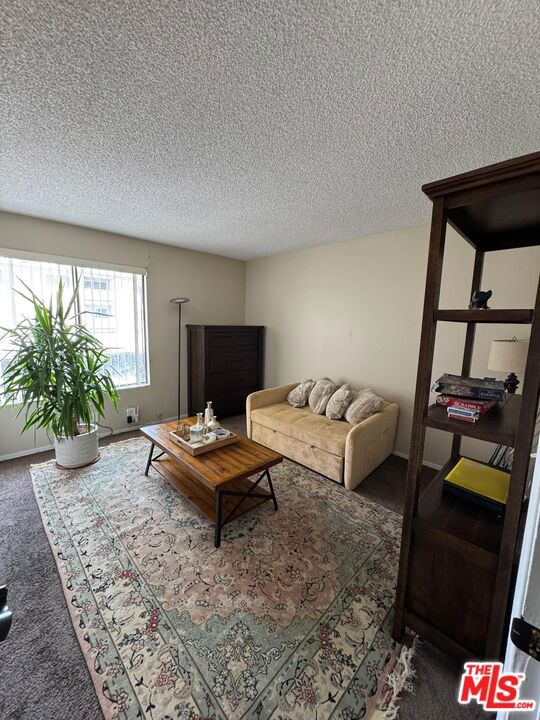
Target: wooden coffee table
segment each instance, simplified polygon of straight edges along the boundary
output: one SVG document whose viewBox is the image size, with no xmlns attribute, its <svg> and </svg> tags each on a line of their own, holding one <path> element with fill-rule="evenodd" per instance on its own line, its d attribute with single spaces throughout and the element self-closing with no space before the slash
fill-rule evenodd
<svg viewBox="0 0 540 720">
<path fill-rule="evenodd" d="M 145 474 L 153 467 L 159 473 L 210 520 L 215 526 L 215 548 L 220 546 L 222 529 L 226 524 L 271 499 L 277 512 L 278 508 L 270 474 L 270 467 L 279 464 L 284 459 L 281 455 L 255 442 L 243 437 L 233 444 L 193 457 L 169 439 L 169 432 L 177 428 L 177 421 L 142 427 L 141 432 L 151 443 Z M 267 480 L 269 492 L 255 492 L 263 479 Z M 186 423 L 194 422 L 196 418 L 189 418 Z M 161 451 L 153 455 L 156 447 Z M 248 479 L 255 475 L 259 476 L 254 480 Z"/>
</svg>

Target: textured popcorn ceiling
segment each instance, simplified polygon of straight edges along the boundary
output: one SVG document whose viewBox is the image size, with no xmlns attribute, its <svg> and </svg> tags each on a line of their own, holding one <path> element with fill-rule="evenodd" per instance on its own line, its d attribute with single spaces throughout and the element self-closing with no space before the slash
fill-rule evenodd
<svg viewBox="0 0 540 720">
<path fill-rule="evenodd" d="M 372 1 L 198 0 L 169 2 L 153 0 L 0 0 L 1 51 L 0 208 L 247 259 L 294 248 L 338 241 L 428 221 L 430 205 L 420 192 L 421 183 L 539 149 L 540 129 L 539 0 L 436 0 Z"/>
</svg>

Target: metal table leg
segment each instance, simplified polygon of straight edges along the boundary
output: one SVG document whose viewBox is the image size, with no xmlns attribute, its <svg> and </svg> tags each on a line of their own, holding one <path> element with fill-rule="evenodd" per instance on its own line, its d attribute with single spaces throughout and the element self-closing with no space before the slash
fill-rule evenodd
<svg viewBox="0 0 540 720">
<path fill-rule="evenodd" d="M 150 467 L 152 462 L 152 458 L 153 452 L 155 446 L 152 442 L 150 449 L 146 466 L 145 472 L 145 476 L 148 476 Z"/>
<path fill-rule="evenodd" d="M 145 471 L 145 476 L 148 476 L 150 467 L 151 467 L 153 461 L 159 459 L 162 455 L 166 454 L 163 451 L 154 457 L 153 458 L 153 453 L 155 446 L 154 442 L 151 444 Z"/>
<path fill-rule="evenodd" d="M 265 472 L 267 473 L 267 478 L 270 491 L 274 507 L 275 512 L 276 511 L 278 510 L 278 506 L 277 501 L 272 482 L 269 469 Z"/>
<path fill-rule="evenodd" d="M 274 506 L 274 510 L 278 511 L 278 505 L 269 470 L 268 468 L 261 474 L 247 492 L 243 492 L 230 490 L 219 490 L 216 492 L 215 521 L 215 547 L 219 548 L 221 540 L 221 531 L 224 526 L 235 519 L 235 514 L 246 498 L 259 498 L 266 501 L 272 500 Z M 238 497 L 239 500 L 223 521 L 222 516 L 222 500 L 224 496 L 233 497 Z M 261 493 L 255 492 L 259 484 L 266 477 L 270 492 L 268 493 Z"/>
</svg>

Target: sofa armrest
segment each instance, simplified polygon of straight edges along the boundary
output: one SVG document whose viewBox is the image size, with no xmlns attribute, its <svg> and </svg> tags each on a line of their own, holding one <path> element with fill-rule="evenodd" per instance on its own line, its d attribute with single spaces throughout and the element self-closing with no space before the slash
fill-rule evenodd
<svg viewBox="0 0 540 720">
<path fill-rule="evenodd" d="M 256 409 L 285 401 L 290 391 L 300 383 L 293 383 L 288 385 L 262 390 L 254 392 L 247 396 L 246 401 L 246 421 L 247 437 L 251 439 L 251 412 Z"/>
<path fill-rule="evenodd" d="M 389 403 L 382 411 L 373 415 L 364 421 L 353 427 L 347 435 L 345 451 L 344 484 L 349 489 L 354 489 L 377 467 L 393 452 L 399 407 L 397 403 Z"/>
</svg>

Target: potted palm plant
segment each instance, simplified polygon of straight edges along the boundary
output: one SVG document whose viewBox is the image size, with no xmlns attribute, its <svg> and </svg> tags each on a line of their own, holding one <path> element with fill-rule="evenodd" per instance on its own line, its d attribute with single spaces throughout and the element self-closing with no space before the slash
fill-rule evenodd
<svg viewBox="0 0 540 720">
<path fill-rule="evenodd" d="M 99 458 L 97 426 L 94 419 L 103 417 L 106 397 L 118 408 L 118 394 L 106 365 L 108 361 L 104 346 L 80 321 L 80 314 L 75 311 L 77 287 L 68 302 L 64 304 L 64 286 L 61 280 L 57 291 L 55 308 L 52 301 L 47 305 L 25 284 L 28 294 L 15 291 L 31 302 L 34 318 L 25 318 L 14 328 L 4 328 L 4 337 L 9 342 L 10 360 L 1 380 L 4 405 L 21 404 L 18 415 L 25 411 L 24 432 L 31 428 L 43 428 L 54 436 L 54 441 L 57 466 L 64 468 L 80 467 L 93 463 Z"/>
</svg>

